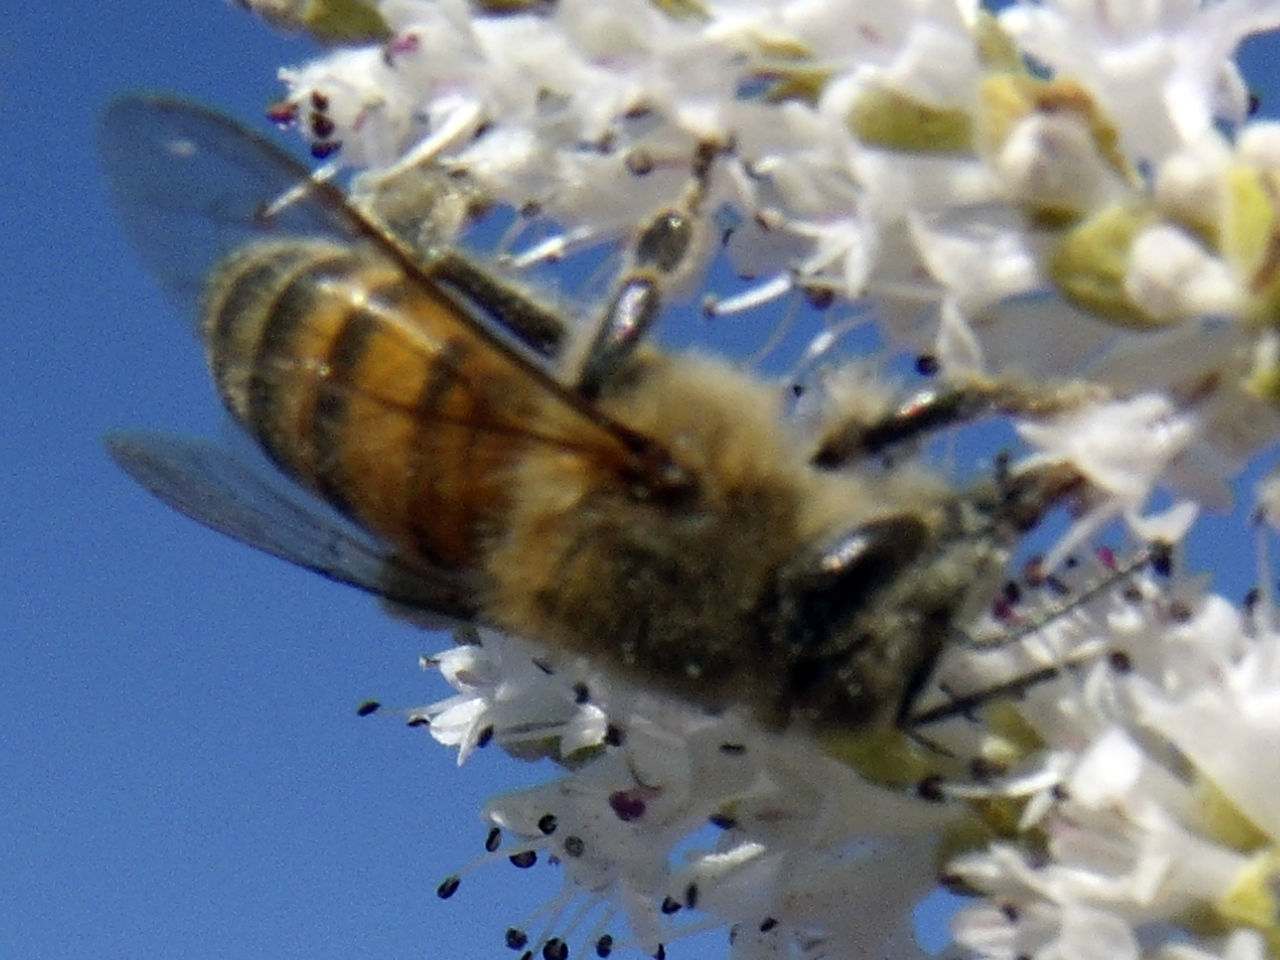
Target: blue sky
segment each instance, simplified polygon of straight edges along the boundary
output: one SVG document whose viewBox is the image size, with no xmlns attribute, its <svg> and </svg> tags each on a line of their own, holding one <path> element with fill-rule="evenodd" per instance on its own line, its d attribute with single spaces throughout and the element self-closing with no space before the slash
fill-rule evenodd
<svg viewBox="0 0 1280 960">
<path fill-rule="evenodd" d="M 485 795 L 542 774 L 492 753 L 457 771 L 452 754 L 391 718 L 356 719 L 354 709 L 366 697 L 409 706 L 438 698 L 443 688 L 416 670 L 416 657 L 441 643 L 385 618 L 370 600 L 203 531 L 151 501 L 108 464 L 99 437 L 128 424 L 211 436 L 221 421 L 196 346 L 122 241 L 95 166 L 92 131 L 100 105 L 115 92 L 140 89 L 176 90 L 253 122 L 276 95 L 275 68 L 308 56 L 308 45 L 279 37 L 231 5 L 214 0 L 157 3 L 126 0 L 112 4 L 13 4 L 0 45 L 0 162 L 5 229 L 0 237 L 0 347 L 3 351 L 0 600 L 5 616 L 0 652 L 0 766 L 7 773 L 0 799 L 0 958 L 327 958 L 503 955 L 501 933 L 556 887 L 552 871 L 490 867 L 469 878 L 453 901 L 440 903 L 433 892 L 440 879 L 479 853 L 485 835 L 476 813 Z M 1276 80 L 1254 71 L 1263 98 Z"/>
</svg>

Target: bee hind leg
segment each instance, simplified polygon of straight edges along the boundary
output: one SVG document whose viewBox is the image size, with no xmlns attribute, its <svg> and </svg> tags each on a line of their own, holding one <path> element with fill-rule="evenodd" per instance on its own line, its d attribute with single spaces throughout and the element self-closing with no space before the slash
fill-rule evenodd
<svg viewBox="0 0 1280 960">
<path fill-rule="evenodd" d="M 431 278 L 438 285 L 447 290 L 460 302 L 473 305 L 475 310 L 500 326 L 507 335 L 541 358 L 552 362 L 560 357 L 567 343 L 569 330 L 557 312 L 530 297 L 526 290 L 497 276 L 464 254 L 451 250 L 441 250 L 430 263 Z"/>
</svg>

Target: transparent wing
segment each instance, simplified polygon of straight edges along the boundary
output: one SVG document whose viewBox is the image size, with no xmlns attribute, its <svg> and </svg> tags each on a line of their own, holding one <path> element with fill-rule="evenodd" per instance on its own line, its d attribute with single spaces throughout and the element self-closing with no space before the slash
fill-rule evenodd
<svg viewBox="0 0 1280 960">
<path fill-rule="evenodd" d="M 113 101 L 102 115 L 100 152 L 107 180 L 127 235 L 157 278 L 193 322 L 197 319 L 202 292 L 213 265 L 250 239 L 273 233 L 288 236 L 327 235 L 349 237 L 357 230 L 342 204 L 327 196 L 340 190 L 311 181 L 309 170 L 278 148 L 227 117 L 180 100 L 133 95 Z M 296 190 L 326 194 L 326 198 L 270 206 Z"/>
<path fill-rule="evenodd" d="M 103 113 L 100 150 L 107 178 L 128 235 L 149 267 L 194 324 L 198 324 L 203 291 L 212 268 L 230 252 L 264 236 L 305 237 L 318 235 L 363 243 L 433 295 L 451 301 L 459 317 L 490 352 L 512 365 L 544 399 L 565 409 L 569 418 L 588 424 L 595 438 L 587 442 L 635 476 L 649 477 L 660 487 L 671 466 L 668 455 L 649 437 L 641 437 L 556 380 L 549 370 L 499 331 L 516 331 L 515 340 L 539 341 L 548 333 L 536 330 L 548 317 L 527 297 L 486 279 L 479 270 L 449 258 L 424 260 L 368 214 L 354 208 L 337 185 L 313 178 L 309 170 L 269 141 L 223 115 L 188 101 L 146 95 L 119 98 Z M 511 433 L 511 424 L 503 423 L 499 432 Z M 531 434 L 534 443 L 547 438 Z"/>
<path fill-rule="evenodd" d="M 279 490 L 255 468 L 214 444 L 146 432 L 128 431 L 109 435 L 105 443 L 113 460 L 138 483 L 171 508 L 220 533 L 289 562 L 411 608 L 462 620 L 475 618 L 474 591 L 465 574 L 441 570 L 391 553 L 380 541 L 313 502 L 296 500 Z"/>
</svg>

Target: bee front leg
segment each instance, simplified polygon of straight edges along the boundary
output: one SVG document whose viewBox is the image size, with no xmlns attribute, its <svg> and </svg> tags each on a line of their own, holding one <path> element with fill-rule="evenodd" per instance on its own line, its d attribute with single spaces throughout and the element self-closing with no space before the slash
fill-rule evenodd
<svg viewBox="0 0 1280 960">
<path fill-rule="evenodd" d="M 999 414 L 1018 414 L 1030 416 L 1044 416 L 1070 409 L 1102 396 L 1100 388 L 1079 382 L 1048 385 L 1023 383 L 1013 379 L 977 377 L 949 387 L 922 390 L 883 416 L 870 420 L 852 418 L 838 422 L 821 438 L 811 458 L 812 465 L 824 469 L 838 469 L 865 457 L 874 457 L 896 446 L 975 420 Z"/>
</svg>

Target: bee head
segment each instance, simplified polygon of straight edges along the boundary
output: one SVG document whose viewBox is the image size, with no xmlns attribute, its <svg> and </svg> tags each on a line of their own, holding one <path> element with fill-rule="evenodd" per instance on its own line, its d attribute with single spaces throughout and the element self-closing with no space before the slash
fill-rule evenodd
<svg viewBox="0 0 1280 960">
<path fill-rule="evenodd" d="M 922 514 L 904 511 L 861 523 L 811 547 L 779 569 L 762 621 L 767 633 L 763 641 L 777 670 L 773 707 L 780 718 L 851 732 L 901 722 L 930 676 L 940 651 L 955 634 L 958 620 L 972 603 L 975 583 L 997 557 L 986 540 L 953 536 L 934 528 Z"/>
</svg>

